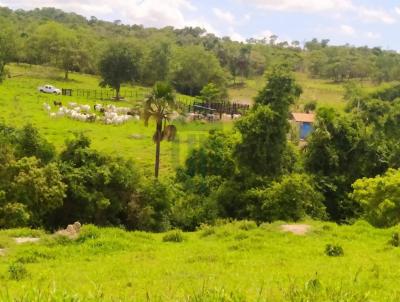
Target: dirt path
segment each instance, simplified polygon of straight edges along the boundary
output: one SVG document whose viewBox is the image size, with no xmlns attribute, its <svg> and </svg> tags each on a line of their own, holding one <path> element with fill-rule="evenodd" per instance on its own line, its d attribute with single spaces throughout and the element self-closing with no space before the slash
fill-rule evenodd
<svg viewBox="0 0 400 302">
<path fill-rule="evenodd" d="M 0 247 L 0 256 L 5 256 L 5 249 L 1 249 Z"/>
<path fill-rule="evenodd" d="M 308 233 L 310 231 L 311 227 L 310 225 L 302 224 L 284 224 L 286 225 L 281 225 L 281 229 L 285 232 L 289 232 L 294 234 L 297 235 L 304 235 Z"/>
<path fill-rule="evenodd" d="M 40 238 L 30 237 L 18 237 L 14 238 L 14 239 L 17 244 L 20 244 L 32 242 L 36 242 L 40 240 Z"/>
</svg>

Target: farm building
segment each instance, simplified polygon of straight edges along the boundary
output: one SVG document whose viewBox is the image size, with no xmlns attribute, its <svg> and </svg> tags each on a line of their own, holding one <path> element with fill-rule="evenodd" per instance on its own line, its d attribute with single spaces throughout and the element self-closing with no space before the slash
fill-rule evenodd
<svg viewBox="0 0 400 302">
<path fill-rule="evenodd" d="M 313 129 L 313 124 L 315 120 L 315 114 L 313 113 L 292 113 L 292 120 L 299 128 L 299 136 L 301 140 L 304 140 L 309 136 Z"/>
</svg>

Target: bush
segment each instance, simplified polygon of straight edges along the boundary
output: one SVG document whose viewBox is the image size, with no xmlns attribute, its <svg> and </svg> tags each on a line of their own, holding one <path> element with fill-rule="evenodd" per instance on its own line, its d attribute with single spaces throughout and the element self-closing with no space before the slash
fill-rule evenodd
<svg viewBox="0 0 400 302">
<path fill-rule="evenodd" d="M 357 180 L 352 186 L 354 190 L 350 197 L 361 205 L 364 210 L 367 221 L 376 227 L 388 227 L 396 225 L 400 222 L 400 170 L 389 169 L 384 175 L 373 178 L 365 178 Z"/>
<path fill-rule="evenodd" d="M 0 227 L 5 228 L 14 228 L 27 226 L 30 218 L 30 216 L 25 205 L 18 203 L 8 203 L 1 207 L 0 208 Z"/>
<path fill-rule="evenodd" d="M 135 229 L 139 230 L 160 232 L 170 229 L 170 223 L 169 219 L 170 213 L 170 207 L 172 198 L 171 185 L 166 184 L 158 180 L 149 180 L 142 183 L 136 194 L 133 194 L 130 201 L 127 205 L 127 225 L 129 229 Z"/>
<path fill-rule="evenodd" d="M 391 240 L 389 241 L 389 245 L 390 244 L 395 247 L 399 247 L 400 245 L 400 236 L 398 232 L 394 233 L 393 232 Z"/>
<path fill-rule="evenodd" d="M 342 247 L 339 245 L 331 244 L 327 244 L 325 248 L 325 254 L 328 256 L 332 257 L 336 257 L 343 256 L 344 255 L 344 251 Z"/>
<path fill-rule="evenodd" d="M 215 234 L 215 228 L 206 224 L 201 224 L 200 228 L 199 229 L 201 238 L 202 237 L 207 237 L 212 235 Z"/>
<path fill-rule="evenodd" d="M 253 221 L 249 221 L 246 220 L 239 222 L 239 229 L 247 231 L 254 229 L 258 228 L 257 227 L 257 224 Z"/>
<path fill-rule="evenodd" d="M 82 226 L 79 233 L 78 242 L 84 242 L 87 240 L 96 239 L 100 237 L 101 233 L 100 229 L 94 225 L 88 224 Z"/>
<path fill-rule="evenodd" d="M 29 275 L 28 271 L 27 270 L 23 264 L 18 262 L 13 262 L 15 263 L 10 264 L 8 268 L 9 277 L 12 281 L 13 280 L 19 281 L 28 277 Z"/>
<path fill-rule="evenodd" d="M 174 230 L 167 233 L 163 236 L 163 242 L 181 242 L 184 240 L 183 233 L 181 230 Z"/>
<path fill-rule="evenodd" d="M 323 219 L 326 215 L 324 206 L 322 202 L 324 197 L 315 188 L 312 180 L 308 175 L 302 174 L 292 174 L 284 176 L 280 182 L 273 182 L 269 189 L 258 191 L 259 197 L 264 199 L 263 202 L 262 209 L 263 219 L 267 221 L 283 220 L 286 221 L 297 221 L 308 216 L 318 219 Z"/>
</svg>

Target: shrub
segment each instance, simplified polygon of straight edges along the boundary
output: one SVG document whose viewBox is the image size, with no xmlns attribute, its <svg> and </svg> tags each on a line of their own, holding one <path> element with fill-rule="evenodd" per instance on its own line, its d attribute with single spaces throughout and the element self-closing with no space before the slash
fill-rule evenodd
<svg viewBox="0 0 400 302">
<path fill-rule="evenodd" d="M 87 240 L 100 238 L 101 232 L 99 228 L 94 225 L 90 224 L 88 224 L 82 226 L 79 233 L 78 242 L 84 242 Z"/>
<path fill-rule="evenodd" d="M 163 236 L 163 242 L 182 242 L 184 239 L 183 234 L 181 230 L 173 230 L 167 233 Z"/>
<path fill-rule="evenodd" d="M 343 256 L 344 255 L 344 251 L 342 247 L 339 245 L 331 244 L 327 244 L 325 248 L 325 254 L 328 256 L 332 257 L 336 257 Z"/>
<path fill-rule="evenodd" d="M 318 219 L 325 218 L 326 214 L 324 205 L 322 204 L 323 198 L 322 194 L 317 191 L 314 186 L 313 181 L 308 175 L 302 174 L 291 174 L 283 177 L 280 182 L 273 182 L 271 186 L 265 190 L 258 190 L 259 198 L 263 198 L 262 212 L 264 220 L 269 221 L 281 220 L 290 221 L 297 221 L 307 216 Z"/>
<path fill-rule="evenodd" d="M 254 229 L 258 228 L 257 227 L 257 224 L 253 221 L 249 221 L 246 220 L 239 222 L 239 229 L 247 231 Z"/>
<path fill-rule="evenodd" d="M 7 228 L 14 228 L 27 226 L 30 218 L 30 216 L 26 206 L 20 203 L 8 203 L 1 207 L 0 208 L 0 227 Z"/>
<path fill-rule="evenodd" d="M 373 178 L 365 178 L 357 180 L 353 185 L 354 192 L 349 196 L 363 207 L 367 221 L 377 227 L 388 227 L 396 225 L 400 222 L 400 170 L 389 169 L 384 175 Z"/>
<path fill-rule="evenodd" d="M 390 244 L 395 247 L 399 247 L 400 245 L 400 236 L 398 232 L 394 233 L 393 232 L 391 240 L 389 241 L 389 245 Z"/>
<path fill-rule="evenodd" d="M 207 237 L 212 235 L 215 234 L 215 228 L 206 224 L 201 224 L 199 229 L 200 231 L 200 236 L 203 237 Z"/>
<path fill-rule="evenodd" d="M 160 232 L 170 229 L 170 223 L 169 219 L 172 196 L 171 186 L 158 180 L 149 180 L 142 182 L 137 192 L 138 193 L 132 195 L 131 199 L 127 205 L 127 225 L 129 229 L 133 229 Z"/>
<path fill-rule="evenodd" d="M 9 277 L 12 281 L 13 280 L 19 281 L 28 277 L 29 275 L 28 271 L 27 270 L 23 264 L 18 262 L 13 262 L 15 263 L 10 264 L 8 268 Z"/>
</svg>

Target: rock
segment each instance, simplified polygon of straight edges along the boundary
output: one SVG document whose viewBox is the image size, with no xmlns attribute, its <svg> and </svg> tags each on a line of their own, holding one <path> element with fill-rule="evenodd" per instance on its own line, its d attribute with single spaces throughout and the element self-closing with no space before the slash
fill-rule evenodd
<svg viewBox="0 0 400 302">
<path fill-rule="evenodd" d="M 66 229 L 60 230 L 56 232 L 56 234 L 69 237 L 72 238 L 76 238 L 79 234 L 81 226 L 81 223 L 77 221 L 73 224 L 69 224 Z"/>
<path fill-rule="evenodd" d="M 40 238 L 30 237 L 18 237 L 14 238 L 14 239 L 17 244 L 29 243 L 36 242 L 40 240 Z"/>
</svg>

